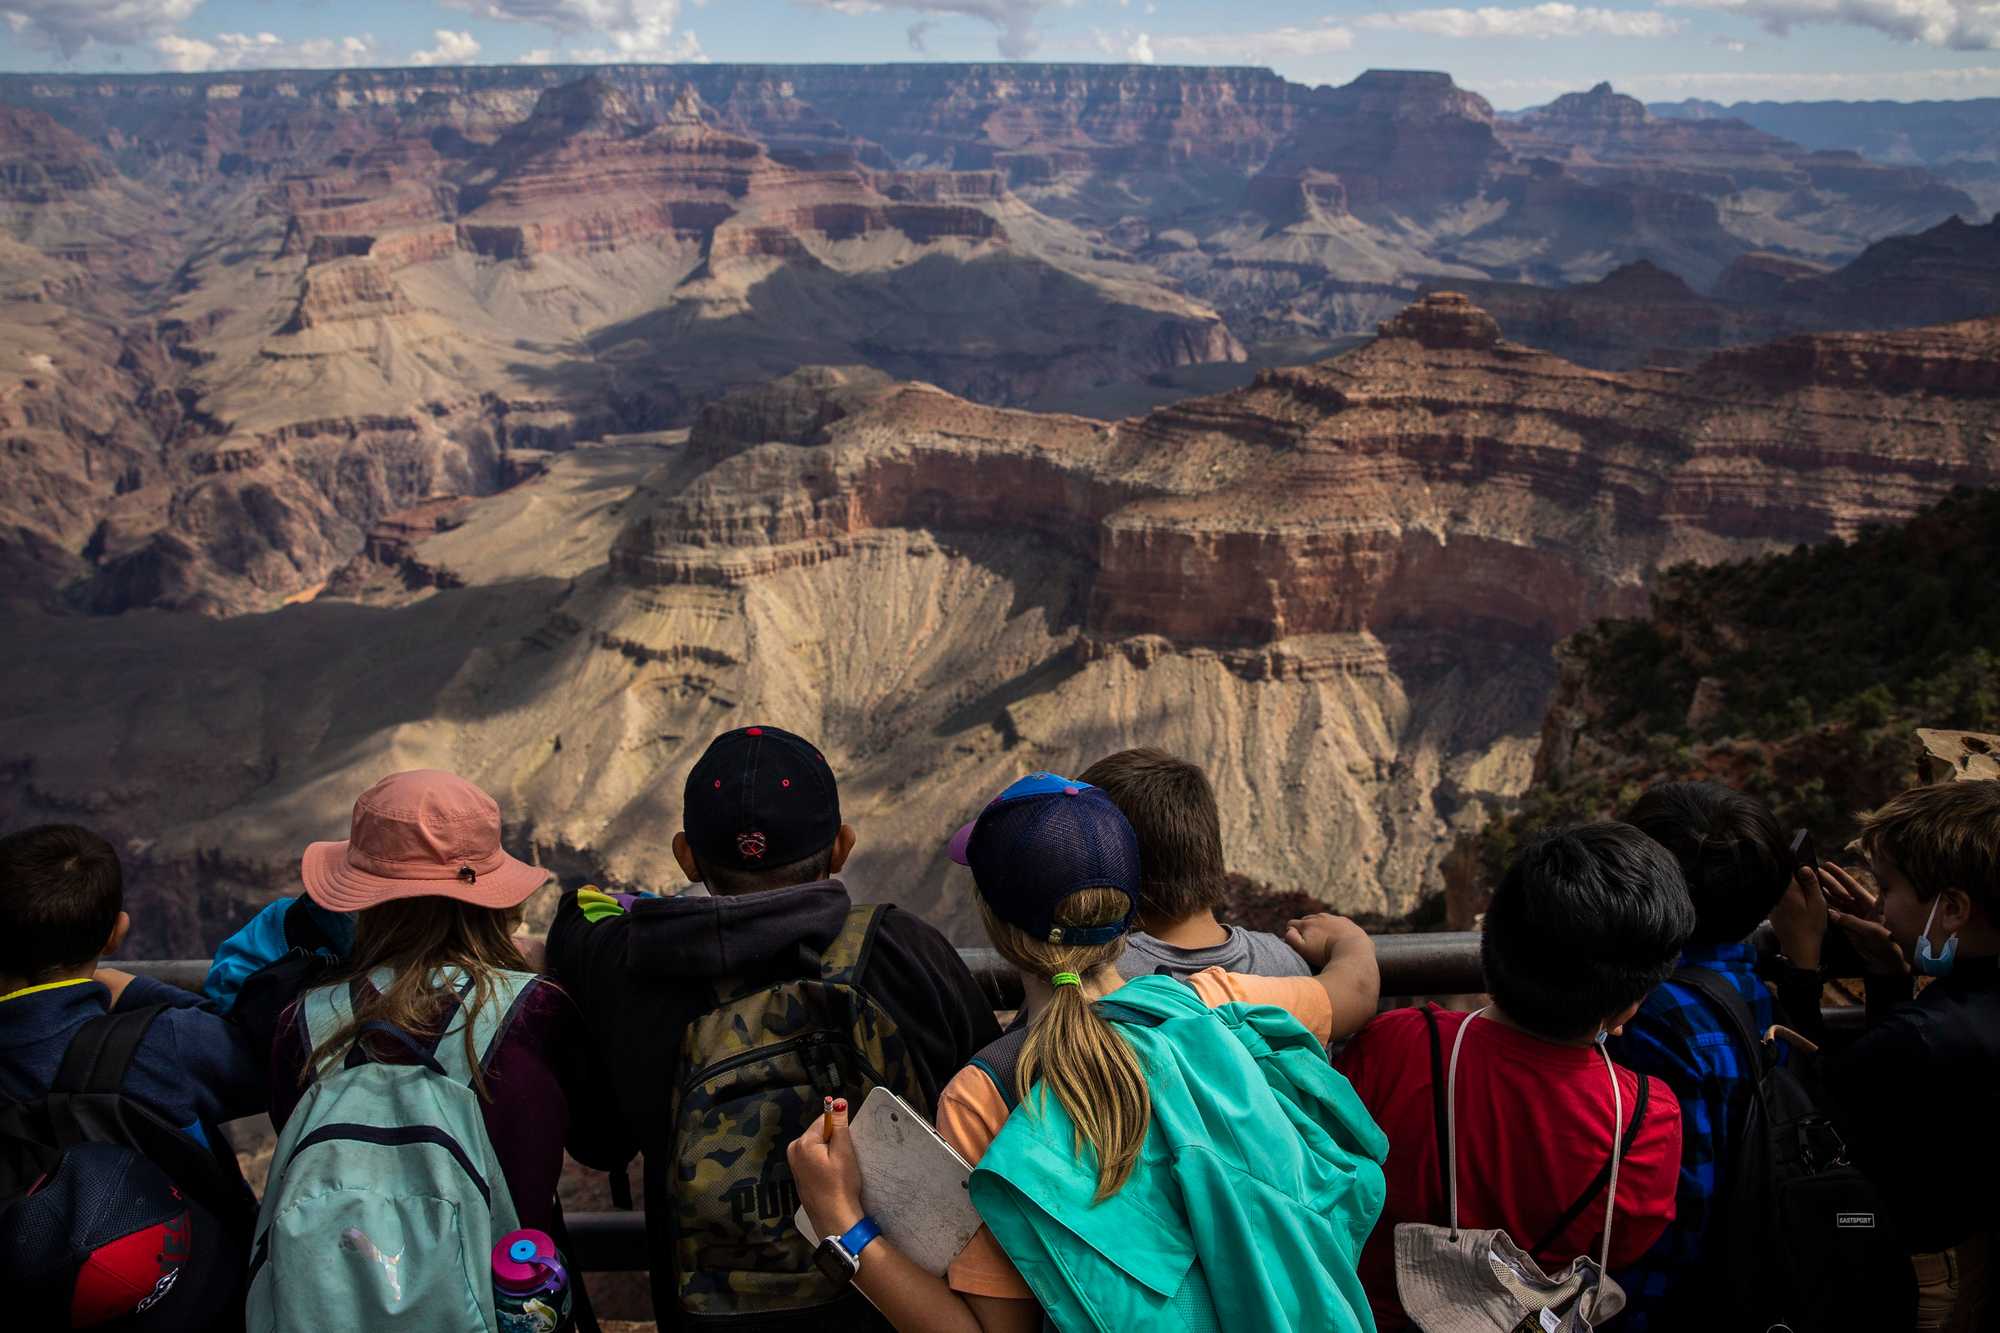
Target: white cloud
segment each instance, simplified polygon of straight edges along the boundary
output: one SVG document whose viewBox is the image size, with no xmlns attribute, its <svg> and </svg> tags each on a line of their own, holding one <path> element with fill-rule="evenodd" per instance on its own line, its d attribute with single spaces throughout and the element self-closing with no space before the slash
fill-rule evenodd
<svg viewBox="0 0 2000 1333">
<path fill-rule="evenodd" d="M 1680 21 L 1653 11 L 1629 11 L 1551 2 L 1524 7 L 1442 8 L 1366 15 L 1359 20 L 1360 27 L 1414 32 L 1434 37 L 1458 39 L 1604 37 L 1650 38 L 1672 35 L 1683 27 Z"/>
<path fill-rule="evenodd" d="M 1872 29 L 1903 41 L 1957 50 L 2000 50 L 2000 4 L 1992 0 L 1661 0 L 1666 4 L 1741 14 L 1757 21 L 1769 32 L 1783 37 L 1800 26 L 1835 25 Z"/>
<path fill-rule="evenodd" d="M 614 35 L 614 47 L 569 47 L 566 53 L 568 61 L 578 63 L 623 63 L 630 62 L 707 63 L 709 58 L 704 51 L 697 35 L 690 29 L 668 36 L 648 36 L 643 39 L 627 39 Z"/>
<path fill-rule="evenodd" d="M 170 34 L 174 27 L 194 15 L 202 0 L 0 0 L 0 18 L 4 18 L 12 32 L 38 45 L 57 50 L 68 60 L 93 43 L 111 46 L 132 45 Z"/>
<path fill-rule="evenodd" d="M 1024 59 L 1039 48 L 1041 39 L 1036 24 L 1039 13 L 1055 4 L 1070 8 L 1075 0 L 795 0 L 799 4 L 852 16 L 894 10 L 946 17 L 965 17 L 983 21 L 995 27 L 998 53 L 1005 59 Z"/>
<path fill-rule="evenodd" d="M 1353 33 L 1349 28 L 1331 24 L 1310 27 L 1290 26 L 1261 31 L 1184 35 L 1157 35 L 1151 39 L 1150 48 L 1157 58 L 1200 64 L 1231 63 L 1267 63 L 1346 51 L 1353 46 Z"/>
<path fill-rule="evenodd" d="M 421 66 L 444 65 L 457 65 L 469 63 L 480 53 L 481 45 L 469 32 L 437 29 L 433 34 L 437 44 L 433 48 L 413 52 L 409 58 L 411 64 Z"/>
<path fill-rule="evenodd" d="M 909 25 L 907 32 L 908 45 L 912 51 L 921 54 L 928 54 L 927 34 L 938 25 L 936 20 L 923 19 Z"/>
<path fill-rule="evenodd" d="M 1090 31 L 1092 44 L 1098 53 L 1109 59 L 1140 64 L 1155 64 L 1156 56 L 1151 35 L 1143 31 L 1128 29 L 1113 31 L 1093 27 Z"/>
<path fill-rule="evenodd" d="M 535 48 L 520 54 L 515 63 L 527 65 L 545 65 L 554 63 L 556 59 L 556 52 L 550 48 Z"/>
<path fill-rule="evenodd" d="M 367 35 L 287 41 L 268 31 L 255 34 L 221 33 L 208 40 L 169 34 L 156 38 L 151 44 L 165 68 L 182 73 L 257 68 L 340 68 L 382 63 L 372 38 Z"/>
<path fill-rule="evenodd" d="M 570 51 L 572 59 L 620 61 L 699 59 L 699 45 L 691 33 L 677 33 L 681 0 L 439 0 L 445 7 L 488 20 L 534 24 L 567 36 L 601 35 L 610 45 Z"/>
</svg>

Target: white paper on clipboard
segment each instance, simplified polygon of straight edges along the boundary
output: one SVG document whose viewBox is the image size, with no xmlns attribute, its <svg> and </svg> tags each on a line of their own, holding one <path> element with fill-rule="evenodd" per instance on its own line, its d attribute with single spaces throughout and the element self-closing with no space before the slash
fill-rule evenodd
<svg viewBox="0 0 2000 1333">
<path fill-rule="evenodd" d="M 905 1257 L 940 1278 L 982 1224 L 966 1188 L 971 1167 L 921 1116 L 891 1090 L 879 1086 L 872 1090 L 849 1125 L 861 1169 L 863 1208 Z M 795 1214 L 795 1225 L 812 1245 L 821 1242 L 802 1207 Z"/>
</svg>

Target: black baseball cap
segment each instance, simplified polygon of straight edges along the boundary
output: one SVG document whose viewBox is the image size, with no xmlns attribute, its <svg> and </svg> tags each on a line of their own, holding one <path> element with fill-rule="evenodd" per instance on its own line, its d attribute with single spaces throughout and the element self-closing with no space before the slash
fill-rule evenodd
<svg viewBox="0 0 2000 1333">
<path fill-rule="evenodd" d="M 749 726 L 725 733 L 715 739 L 690 771 L 684 794 L 683 831 L 700 865 L 749 872 L 795 863 L 826 849 L 835 841 L 842 823 L 836 783 L 831 767 L 815 746 L 791 733 L 771 726 Z"/>
<path fill-rule="evenodd" d="M 1128 932 L 1136 911 L 1142 879 L 1138 839 L 1126 816 L 1104 792 L 1089 784 L 1048 772 L 1036 772 L 1011 784 L 949 842 L 948 855 L 971 869 L 980 895 L 999 919 L 1049 943 L 1078 945 L 1105 944 Z M 1064 926 L 1054 919 L 1058 907 L 1076 892 L 1104 887 L 1124 894 L 1130 906 L 1121 921 L 1096 926 Z"/>
</svg>

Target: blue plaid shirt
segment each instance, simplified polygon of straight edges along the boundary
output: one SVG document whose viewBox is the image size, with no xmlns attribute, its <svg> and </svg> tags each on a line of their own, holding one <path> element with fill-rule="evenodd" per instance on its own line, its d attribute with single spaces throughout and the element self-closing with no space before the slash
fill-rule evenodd
<svg viewBox="0 0 2000 1333">
<path fill-rule="evenodd" d="M 1613 1058 L 1625 1067 L 1663 1079 L 1678 1097 L 1683 1121 L 1683 1153 L 1676 1196 L 1676 1219 L 1637 1266 L 1617 1275 L 1631 1301 L 1618 1326 L 1627 1333 L 1645 1329 L 1655 1321 L 1675 1284 L 1685 1281 L 1703 1258 L 1705 1236 L 1720 1186 L 1736 1146 L 1729 1141 L 1751 1089 L 1750 1075 L 1725 1017 L 1694 991 L 1669 981 L 1656 988 L 1609 1047 Z M 1773 998 L 1754 972 L 1755 951 L 1748 942 L 1688 949 L 1680 965 L 1704 968 L 1726 979 L 1748 1003 L 1759 1032 L 1773 1023 Z"/>
</svg>

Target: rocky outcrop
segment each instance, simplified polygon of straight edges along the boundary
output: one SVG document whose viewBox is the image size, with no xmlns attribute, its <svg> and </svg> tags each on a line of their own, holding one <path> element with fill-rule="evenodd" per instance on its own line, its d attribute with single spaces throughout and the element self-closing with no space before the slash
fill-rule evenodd
<svg viewBox="0 0 2000 1333">
<path fill-rule="evenodd" d="M 1412 341 L 1427 349 L 1444 350 L 1475 350 L 1492 348 L 1500 342 L 1501 326 L 1488 312 L 1474 305 L 1464 293 L 1438 290 L 1379 326 L 1378 333 L 1383 339 Z"/>
<path fill-rule="evenodd" d="M 0 201 L 11 207 L 49 204 L 89 193 L 115 180 L 116 170 L 84 139 L 61 126 L 45 113 L 16 106 L 0 106 Z"/>
<path fill-rule="evenodd" d="M 1496 135 L 1493 109 L 1482 97 L 1458 88 L 1447 73 L 1371 70 L 1343 87 L 1318 92 L 1292 135 L 1276 147 L 1253 186 L 1259 195 L 1270 195 L 1281 181 L 1306 189 L 1329 176 L 1340 181 L 1346 206 L 1362 211 L 1400 208 L 1425 210 L 1476 195 L 1497 175 L 1509 156 Z"/>
<path fill-rule="evenodd" d="M 1866 339 L 1814 337 L 1717 357 L 1693 374 L 1600 375 L 1501 339 L 1498 323 L 1459 293 L 1435 293 L 1385 324 L 1373 345 L 1322 365 L 1263 373 L 1248 391 L 1185 403 L 1121 425 L 993 411 L 933 391 L 826 372 L 732 399 L 703 418 L 676 482 L 663 482 L 612 547 L 612 572 L 633 585 L 733 587 L 846 555 L 868 531 L 1024 531 L 1095 566 L 1084 628 L 1108 639 L 1155 635 L 1177 644 L 1241 645 L 1405 627 L 1548 641 L 1603 615 L 1640 609 L 1650 572 L 1674 560 L 1780 548 L 1906 512 L 1956 484 L 2000 481 L 1986 438 L 2000 423 L 1992 402 L 2000 321 Z"/>
<path fill-rule="evenodd" d="M 1692 366 L 1716 349 L 1774 338 L 1792 326 L 1764 300 L 1733 302 L 1702 296 L 1678 276 L 1644 259 L 1615 270 L 1596 282 L 1563 287 L 1491 282 L 1441 284 L 1464 288 L 1468 296 L 1493 315 L 1514 339 L 1555 353 L 1580 364 L 1602 369 L 1629 369 L 1644 366 Z M 1728 274 L 1748 275 L 1761 259 L 1738 260 Z M 1798 264 L 1798 272 L 1817 271 L 1810 266 Z M 1744 282 L 1745 278 L 1725 276 L 1726 282 Z"/>
<path fill-rule="evenodd" d="M 1790 333 L 1845 329 L 1878 330 L 1941 325 L 1985 316 L 2000 308 L 2000 219 L 1979 226 L 1954 218 L 1918 235 L 1889 238 L 1837 269 L 1782 255 L 1754 251 L 1740 256 L 1715 280 L 1712 297 L 1701 295 L 1672 271 L 1642 259 L 1595 282 L 1556 287 L 1518 283 L 1459 281 L 1428 284 L 1434 288 L 1461 288 L 1497 317 L 1510 336 L 1591 366 L 1617 370 L 1645 365 L 1694 366 L 1715 350 L 1766 342 Z"/>
<path fill-rule="evenodd" d="M 1956 214 L 1972 215 L 1978 208 L 1973 198 L 1924 169 L 1876 164 L 1851 153 L 1816 152 L 1732 118 L 1687 119 L 1654 117 L 1641 102 L 1600 83 L 1588 93 L 1571 94 L 1497 126 L 1502 139 L 1518 157 L 1560 161 L 1568 174 L 1589 185 L 1647 192 L 1649 211 L 1677 207 L 1672 198 L 1683 195 L 1723 209 L 1734 245 L 1700 244 L 1701 262 L 1657 248 L 1650 256 L 1704 283 L 1742 251 L 1772 242 L 1813 256 L 1844 257 L 1884 234 L 1931 226 Z M 1777 202 L 1768 213 L 1746 215 L 1740 200 L 1753 193 Z"/>
<path fill-rule="evenodd" d="M 2000 215 L 1979 226 L 1955 216 L 1924 232 L 1880 240 L 1850 263 L 1830 272 L 1793 271 L 1760 264 L 1755 278 L 1746 273 L 1731 275 L 1717 293 L 1759 300 L 1784 313 L 1793 327 L 1882 329 L 1964 320 L 1990 314 L 2000 307 Z"/>
<path fill-rule="evenodd" d="M 1818 387 L 1890 395 L 1925 395 L 1947 400 L 1980 400 L 2000 396 L 2000 321 L 1990 318 L 1946 326 L 1898 332 L 1835 334 L 1791 338 L 1771 345 L 1717 354 L 1702 369 L 1702 376 L 1720 381 L 1739 378 L 1765 388 L 1794 391 Z"/>
</svg>

